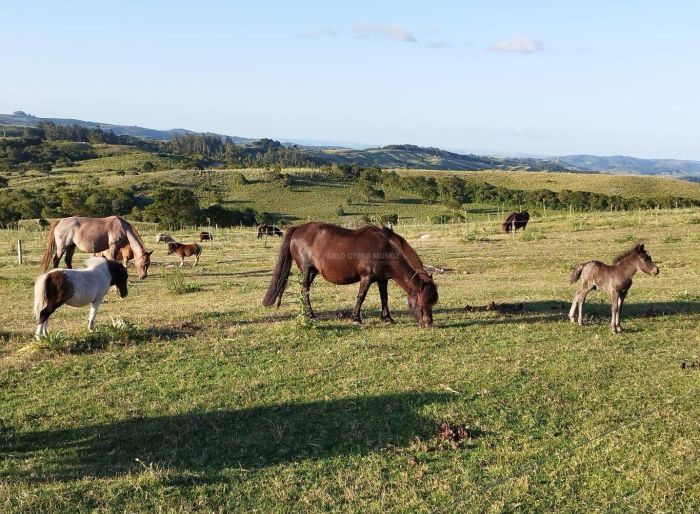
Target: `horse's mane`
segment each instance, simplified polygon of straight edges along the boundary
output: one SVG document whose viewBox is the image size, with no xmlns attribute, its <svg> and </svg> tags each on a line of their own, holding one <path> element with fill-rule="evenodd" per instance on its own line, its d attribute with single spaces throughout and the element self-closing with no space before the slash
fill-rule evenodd
<svg viewBox="0 0 700 514">
<path fill-rule="evenodd" d="M 128 226 L 139 243 L 144 250 L 145 252 L 146 247 L 144 242 L 141 236 L 134 225 L 129 222 L 120 216 L 118 218 Z"/>
<path fill-rule="evenodd" d="M 616 257 L 614 259 L 612 263 L 615 264 L 619 263 L 621 261 L 632 254 L 639 253 L 640 245 L 638 244 L 632 248 L 620 254 Z"/>
</svg>

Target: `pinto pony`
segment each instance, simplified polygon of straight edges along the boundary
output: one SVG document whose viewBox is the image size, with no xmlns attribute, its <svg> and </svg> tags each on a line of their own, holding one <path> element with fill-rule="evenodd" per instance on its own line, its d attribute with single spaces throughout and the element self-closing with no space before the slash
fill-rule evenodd
<svg viewBox="0 0 700 514">
<path fill-rule="evenodd" d="M 116 286 L 117 292 L 120 298 L 126 297 L 128 293 L 127 270 L 118 262 L 101 257 L 92 256 L 86 260 L 87 267 L 82 269 L 57 269 L 41 275 L 36 280 L 34 287 L 34 313 L 39 323 L 34 336 L 38 338 L 46 335 L 48 319 L 54 311 L 64 304 L 74 307 L 80 307 L 91 304 L 91 308 L 88 319 L 88 330 L 92 331 L 97 310 L 111 286 Z"/>
<path fill-rule="evenodd" d="M 170 255 L 177 253 L 180 257 L 181 261 L 179 266 L 182 267 L 185 261 L 185 257 L 195 256 L 195 260 L 192 266 L 193 267 L 198 264 L 202 249 L 200 245 L 195 243 L 187 244 L 183 244 L 175 242 L 170 242 L 168 245 L 168 250 L 167 254 Z"/>
<path fill-rule="evenodd" d="M 520 229 L 525 229 L 528 223 L 530 215 L 526 210 L 521 212 L 515 212 L 511 213 L 501 225 L 502 231 L 505 233 L 514 232 Z"/>
<path fill-rule="evenodd" d="M 309 291 L 315 277 L 319 273 L 331 283 L 342 285 L 361 282 L 352 316 L 354 323 L 361 324 L 361 306 L 371 285 L 376 282 L 378 286 L 382 305 L 381 320 L 393 323 L 388 306 L 388 282 L 391 278 L 406 292 L 409 306 L 420 327 L 430 327 L 433 322 L 432 310 L 438 299 L 438 291 L 432 277 L 422 269 L 416 269 L 400 246 L 392 240 L 392 230 L 368 226 L 353 230 L 326 223 L 311 222 L 288 228 L 284 238 L 268 289 L 263 299 L 264 306 L 280 305 L 293 260 L 302 273 L 302 289 L 306 314 L 313 319 L 315 315 L 311 307 Z"/>
<path fill-rule="evenodd" d="M 263 224 L 258 227 L 257 238 L 261 238 L 264 236 L 276 236 L 283 237 L 283 232 L 277 226 L 273 225 Z"/>
<path fill-rule="evenodd" d="M 51 224 L 46 248 L 42 261 L 42 268 L 45 272 L 51 267 L 58 267 L 61 259 L 65 256 L 66 268 L 72 268 L 72 258 L 76 248 L 87 253 L 104 253 L 111 259 L 117 259 L 121 249 L 127 245 L 131 246 L 139 278 L 144 280 L 147 276 L 152 252 L 147 251 L 141 237 L 132 225 L 118 215 L 104 218 L 71 217 L 59 219 Z"/>
<path fill-rule="evenodd" d="M 580 264 L 571 272 L 570 281 L 571 285 L 581 279 L 582 287 L 575 293 L 569 314 L 569 318 L 572 323 L 576 322 L 575 313 L 578 306 L 578 325 L 582 325 L 582 313 L 587 294 L 592 290 L 601 289 L 610 293 L 611 297 L 611 331 L 618 334 L 621 330 L 619 316 L 622 305 L 632 284 L 632 277 L 638 270 L 653 276 L 658 275 L 660 270 L 642 244 L 638 245 L 614 259 L 613 264 L 609 265 L 595 260 Z"/>
</svg>

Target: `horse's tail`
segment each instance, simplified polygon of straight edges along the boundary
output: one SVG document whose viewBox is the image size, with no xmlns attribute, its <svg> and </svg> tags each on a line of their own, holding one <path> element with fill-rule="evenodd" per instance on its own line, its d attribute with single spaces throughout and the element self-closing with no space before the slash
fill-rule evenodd
<svg viewBox="0 0 700 514">
<path fill-rule="evenodd" d="M 41 311 L 47 306 L 46 284 L 49 274 L 44 274 L 38 277 L 34 285 L 34 315 L 37 320 L 39 319 Z"/>
<path fill-rule="evenodd" d="M 53 258 L 56 253 L 55 230 L 59 220 L 55 220 L 57 221 L 52 222 L 50 226 L 47 244 L 46 249 L 41 262 L 41 269 L 44 271 L 48 270 L 51 266 Z"/>
<path fill-rule="evenodd" d="M 571 273 L 570 278 L 570 284 L 572 284 L 576 282 L 580 279 L 581 275 L 586 263 L 582 263 L 577 266 Z"/>
<path fill-rule="evenodd" d="M 292 264 L 292 257 L 290 247 L 292 237 L 297 227 L 290 227 L 285 234 L 275 267 L 267 290 L 262 302 L 264 306 L 271 306 L 276 302 L 278 308 L 281 304 L 282 296 L 285 291 Z"/>
</svg>

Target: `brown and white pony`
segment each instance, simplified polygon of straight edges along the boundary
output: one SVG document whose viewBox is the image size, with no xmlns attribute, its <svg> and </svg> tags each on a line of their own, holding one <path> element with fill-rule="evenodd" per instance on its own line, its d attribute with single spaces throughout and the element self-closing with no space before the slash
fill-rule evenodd
<svg viewBox="0 0 700 514">
<path fill-rule="evenodd" d="M 195 256 L 195 260 L 192 266 L 193 267 L 198 264 L 202 249 L 200 245 L 196 243 L 184 244 L 174 242 L 170 242 L 168 245 L 168 250 L 167 254 L 171 255 L 175 253 L 179 255 L 181 260 L 180 267 L 184 266 L 185 257 Z"/>
<path fill-rule="evenodd" d="M 530 215 L 526 210 L 521 212 L 515 212 L 511 213 L 501 225 L 502 231 L 505 233 L 514 232 L 520 229 L 525 229 L 528 223 Z"/>
<path fill-rule="evenodd" d="M 632 278 L 638 270 L 653 276 L 658 275 L 660 270 L 652 260 L 650 255 L 645 249 L 644 244 L 638 244 L 633 248 L 615 259 L 611 266 L 596 260 L 580 264 L 571 272 L 570 281 L 571 285 L 581 279 L 582 283 L 581 288 L 575 293 L 569 314 L 571 323 L 576 323 L 575 313 L 578 306 L 578 325 L 582 325 L 582 313 L 587 294 L 592 290 L 601 289 L 610 293 L 611 297 L 611 331 L 618 334 L 621 330 L 619 316 L 622 305 L 632 284 Z"/>
<path fill-rule="evenodd" d="M 263 300 L 264 306 L 280 305 L 292 264 L 296 263 L 302 274 L 302 289 L 306 314 L 311 318 L 315 316 L 310 304 L 309 291 L 314 279 L 319 273 L 329 282 L 340 285 L 361 282 L 352 318 L 356 324 L 361 323 L 361 306 L 371 285 L 377 282 L 382 306 L 381 319 L 388 322 L 392 321 L 388 307 L 388 281 L 393 280 L 406 292 L 409 306 L 420 326 L 429 327 L 433 322 L 432 309 L 438 299 L 437 287 L 430 275 L 421 269 L 415 269 L 405 251 L 392 238 L 392 231 L 371 226 L 353 230 L 322 222 L 311 222 L 287 229 L 269 285 Z"/>
<path fill-rule="evenodd" d="M 258 228 L 257 238 L 261 238 L 264 236 L 277 236 L 282 237 L 283 233 L 281 229 L 274 225 L 262 224 Z"/>
<path fill-rule="evenodd" d="M 91 308 L 88 320 L 88 330 L 92 331 L 97 310 L 111 286 L 116 286 L 118 296 L 122 298 L 126 297 L 128 293 L 128 279 L 127 270 L 118 262 L 101 257 L 91 256 L 86 261 L 87 267 L 82 269 L 56 269 L 37 277 L 34 287 L 34 313 L 39 323 L 34 336 L 38 338 L 46 335 L 48 319 L 54 311 L 64 304 L 74 307 L 81 307 L 90 304 Z"/>
<path fill-rule="evenodd" d="M 99 253 L 106 252 L 109 258 L 116 260 L 121 249 L 128 244 L 132 249 L 139 278 L 143 279 L 147 277 L 151 252 L 147 251 L 141 237 L 132 225 L 118 215 L 104 218 L 70 217 L 57 220 L 51 224 L 47 246 L 42 261 L 42 269 L 47 270 L 52 266 L 57 268 L 64 254 L 67 268 L 72 268 L 72 258 L 76 247 L 87 253 Z"/>
</svg>

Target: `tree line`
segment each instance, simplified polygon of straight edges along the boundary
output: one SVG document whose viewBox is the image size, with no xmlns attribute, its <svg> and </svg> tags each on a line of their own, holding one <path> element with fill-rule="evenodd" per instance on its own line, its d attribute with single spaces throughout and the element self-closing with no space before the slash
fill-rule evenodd
<svg viewBox="0 0 700 514">
<path fill-rule="evenodd" d="M 104 217 L 112 215 L 128 216 L 131 220 L 156 222 L 162 228 L 173 229 L 207 223 L 224 227 L 244 225 L 251 226 L 262 223 L 269 223 L 274 221 L 273 217 L 268 213 L 249 208 L 229 208 L 218 203 L 202 208 L 197 197 L 191 190 L 173 187 L 157 187 L 150 198 L 138 196 L 134 189 L 106 187 L 96 184 L 69 186 L 63 182 L 49 187 L 36 190 L 18 189 L 4 191 L 0 196 L 0 226 L 5 227 L 10 226 L 22 219 L 46 219 L 73 216 Z"/>
<path fill-rule="evenodd" d="M 385 193 L 381 187 L 394 187 L 417 195 L 429 204 L 440 203 L 451 208 L 458 208 L 467 203 L 478 203 L 504 205 L 514 207 L 519 206 L 557 210 L 564 209 L 573 209 L 578 211 L 597 210 L 629 210 L 643 208 L 662 208 L 695 207 L 700 206 L 700 200 L 688 198 L 668 196 L 653 198 L 625 197 L 585 191 L 576 191 L 568 190 L 554 191 L 547 189 L 523 190 L 506 188 L 485 182 L 472 183 L 454 175 L 440 178 L 408 175 L 402 176 L 393 171 L 385 171 L 377 167 L 364 168 L 356 166 L 342 166 L 338 168 L 346 177 L 356 182 L 366 198 L 384 199 Z"/>
</svg>

